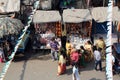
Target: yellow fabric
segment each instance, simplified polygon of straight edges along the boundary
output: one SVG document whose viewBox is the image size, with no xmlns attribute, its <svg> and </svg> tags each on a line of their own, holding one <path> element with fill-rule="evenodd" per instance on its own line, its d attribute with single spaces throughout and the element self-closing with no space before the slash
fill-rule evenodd
<svg viewBox="0 0 120 80">
<path fill-rule="evenodd" d="M 60 55 L 59 59 L 59 63 L 63 64 L 67 62 L 66 61 L 62 55 Z"/>
<path fill-rule="evenodd" d="M 104 49 L 105 47 L 105 42 L 101 40 L 97 40 L 96 45 L 96 46 L 101 48 Z"/>
<path fill-rule="evenodd" d="M 92 49 L 92 45 L 88 44 L 85 44 L 84 47 L 86 50 L 91 51 Z"/>
<path fill-rule="evenodd" d="M 71 43 L 66 43 L 66 46 L 67 54 L 70 54 L 71 50 Z"/>
<path fill-rule="evenodd" d="M 86 44 L 84 45 L 85 51 L 86 49 L 88 53 L 87 58 L 87 60 L 90 61 L 93 59 L 93 54 L 92 45 L 90 44 Z"/>
<path fill-rule="evenodd" d="M 97 40 L 96 43 L 97 48 L 102 48 L 102 52 L 101 50 L 102 55 L 102 59 L 105 59 L 105 42 L 102 40 Z"/>
</svg>

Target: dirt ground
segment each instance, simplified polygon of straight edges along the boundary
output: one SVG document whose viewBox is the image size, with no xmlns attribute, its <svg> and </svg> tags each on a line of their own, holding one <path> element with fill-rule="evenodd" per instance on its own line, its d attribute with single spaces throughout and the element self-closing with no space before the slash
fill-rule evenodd
<svg viewBox="0 0 120 80">
<path fill-rule="evenodd" d="M 33 53 L 33 54 L 28 56 L 24 56 L 21 54 L 20 54 L 16 56 L 14 61 L 12 63 L 6 75 L 4 80 L 72 80 L 72 70 L 71 66 L 67 66 L 67 70 L 65 74 L 58 76 L 57 75 L 57 65 L 58 67 L 57 61 L 52 61 L 50 54 L 46 54 L 42 55 L 44 54 L 41 55 L 41 53 L 36 53 L 38 54 Z M 81 68 L 80 71 L 80 76 L 81 80 L 106 80 L 105 72 L 104 68 L 105 70 L 105 62 L 102 62 L 103 66 L 103 70 L 102 72 L 100 71 L 95 71 L 94 68 L 94 62 L 90 62 L 90 64 L 89 62 L 85 68 Z M 120 76 L 116 75 L 114 75 L 114 80 L 119 80 L 120 78 Z M 0 70 L 2 70 L 2 68 L 4 64 L 5 63 L 1 63 L 0 66 Z"/>
</svg>

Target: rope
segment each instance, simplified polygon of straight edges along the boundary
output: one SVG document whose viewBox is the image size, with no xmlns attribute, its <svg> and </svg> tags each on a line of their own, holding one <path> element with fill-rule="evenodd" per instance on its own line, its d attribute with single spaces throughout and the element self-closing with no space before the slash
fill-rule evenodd
<svg viewBox="0 0 120 80">
<path fill-rule="evenodd" d="M 35 1 L 34 6 L 34 8 L 29 17 L 28 16 L 29 22 L 28 20 L 27 24 L 23 30 L 23 34 L 19 37 L 18 41 L 14 48 L 14 51 L 12 53 L 9 57 L 10 60 L 6 62 L 4 66 L 3 67 L 2 71 L 0 75 L 0 80 L 4 80 L 4 78 L 10 66 L 10 64 L 11 64 L 16 52 L 17 52 L 18 49 L 20 44 L 21 44 L 23 38 L 27 30 L 30 26 L 30 22 L 31 23 L 33 18 L 32 18 L 34 13 L 35 13 L 39 4 L 39 1 Z"/>
<path fill-rule="evenodd" d="M 108 19 L 107 27 L 108 25 L 107 31 L 108 29 L 107 36 L 107 41 L 106 46 L 107 44 L 106 53 L 109 53 L 107 54 L 106 55 L 106 80 L 113 80 L 112 66 L 112 46 L 111 48 L 112 42 L 112 10 L 113 4 L 113 0 L 109 0 L 108 7 L 108 12 L 107 21 Z"/>
</svg>

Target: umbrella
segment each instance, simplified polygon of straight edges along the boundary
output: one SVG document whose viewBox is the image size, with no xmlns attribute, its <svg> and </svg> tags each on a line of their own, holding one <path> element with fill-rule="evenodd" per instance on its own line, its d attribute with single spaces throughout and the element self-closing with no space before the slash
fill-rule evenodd
<svg viewBox="0 0 120 80">
<path fill-rule="evenodd" d="M 0 37 L 3 37 L 5 35 L 14 34 L 18 34 L 21 30 L 22 28 L 23 30 L 23 26 L 24 26 L 20 20 L 11 18 L 10 17 L 6 17 L 4 18 L 0 18 Z"/>
</svg>

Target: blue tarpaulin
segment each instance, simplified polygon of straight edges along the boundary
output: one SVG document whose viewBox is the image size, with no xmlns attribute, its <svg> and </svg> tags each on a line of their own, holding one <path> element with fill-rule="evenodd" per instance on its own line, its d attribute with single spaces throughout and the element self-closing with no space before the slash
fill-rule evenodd
<svg viewBox="0 0 120 80">
<path fill-rule="evenodd" d="M 120 54 L 120 43 L 114 43 L 114 47 L 116 52 L 118 53 L 116 54 Z"/>
<path fill-rule="evenodd" d="M 107 21 L 105 22 L 99 22 L 99 23 L 93 20 L 92 29 L 92 34 L 107 34 Z M 114 26 L 112 26 L 112 31 L 114 34 Z"/>
</svg>

